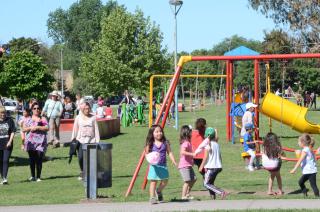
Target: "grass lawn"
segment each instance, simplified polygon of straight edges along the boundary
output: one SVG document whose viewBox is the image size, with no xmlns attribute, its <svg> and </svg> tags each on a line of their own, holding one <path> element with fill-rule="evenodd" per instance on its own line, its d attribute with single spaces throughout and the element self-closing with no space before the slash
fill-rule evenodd
<svg viewBox="0 0 320 212">
<path fill-rule="evenodd" d="M 52 204 L 63 203 L 78 203 L 85 198 L 85 191 L 81 181 L 77 180 L 79 170 L 76 157 L 69 166 L 68 161 L 68 148 L 48 149 L 47 156 L 53 157 L 52 161 L 44 162 L 43 167 L 42 182 L 28 182 L 27 180 L 30 176 L 27 153 L 20 150 L 20 136 L 17 134 L 15 141 L 15 147 L 11 159 L 8 179 L 10 184 L 6 186 L 0 186 L 0 205 Z M 227 143 L 225 137 L 226 132 L 225 111 L 225 106 L 209 106 L 205 110 L 194 112 L 186 112 L 180 113 L 180 126 L 183 124 L 194 124 L 195 119 L 199 117 L 205 117 L 209 126 L 216 127 L 219 131 L 223 162 L 223 172 L 217 176 L 216 185 L 225 189 L 231 193 L 226 199 L 257 199 L 288 198 L 292 199 L 303 198 L 301 194 L 287 194 L 290 192 L 298 189 L 298 180 L 301 175 L 300 171 L 294 175 L 289 174 L 289 170 L 295 165 L 291 162 L 283 162 L 281 170 L 285 195 L 281 197 L 273 197 L 266 195 L 268 175 L 267 171 L 262 170 L 251 172 L 246 171 L 244 162 L 240 156 L 242 149 L 241 145 L 237 142 L 236 144 Z M 147 132 L 147 127 L 136 126 L 136 127 L 121 128 L 122 135 L 104 141 L 113 143 L 113 148 L 112 152 L 113 156 L 113 184 L 112 188 L 104 189 L 100 189 L 98 193 L 102 197 L 106 197 L 102 201 L 148 201 L 148 187 L 144 191 L 140 189 L 146 169 L 146 162 L 142 167 L 131 196 L 124 198 L 124 196 L 141 153 L 143 149 Z M 179 172 L 173 167 L 169 160 L 168 164 L 170 175 L 169 183 L 164 192 L 165 199 L 170 200 L 179 199 L 181 195 L 181 191 L 182 181 Z M 281 126 L 279 123 L 273 122 L 273 131 L 282 136 L 281 141 L 283 146 L 298 148 L 297 143 L 297 139 L 298 133 L 285 126 Z M 179 152 L 178 132 L 170 125 L 165 128 L 165 133 L 167 137 L 171 142 L 175 157 L 178 161 L 179 157 L 178 150 Z M 208 199 L 207 193 L 198 191 L 204 190 L 202 184 L 201 176 L 197 173 L 198 181 L 194 186 L 193 191 L 204 194 L 198 199 Z M 262 136 L 268 132 L 267 118 L 261 114 L 260 118 L 261 122 L 260 131 Z M 309 119 L 317 122 L 320 112 L 312 111 L 307 115 Z M 308 195 L 313 198 L 313 193 L 311 190 Z M 289 153 L 287 157 L 294 157 L 294 155 Z M 319 136 L 315 136 L 316 140 L 319 140 Z"/>
</svg>

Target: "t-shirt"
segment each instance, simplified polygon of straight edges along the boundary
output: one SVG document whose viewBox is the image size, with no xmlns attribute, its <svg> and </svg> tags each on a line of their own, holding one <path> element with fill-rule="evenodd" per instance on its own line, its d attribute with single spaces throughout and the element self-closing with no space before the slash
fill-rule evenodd
<svg viewBox="0 0 320 212">
<path fill-rule="evenodd" d="M 188 167 L 192 167 L 193 163 L 193 157 L 188 155 L 184 155 L 180 154 L 180 159 L 178 167 L 179 169 Z M 185 140 L 180 146 L 180 151 L 184 150 L 184 151 L 192 153 L 192 146 L 190 142 Z"/>
<path fill-rule="evenodd" d="M 317 173 L 316 161 L 314 153 L 311 151 L 309 147 L 305 147 L 301 150 L 304 151 L 306 153 L 306 157 L 304 159 L 301 164 L 302 172 L 302 174 L 310 174 Z"/>
<path fill-rule="evenodd" d="M 194 130 L 192 131 L 191 142 L 193 151 L 195 151 L 198 147 L 203 141 L 205 139 L 203 135 L 200 134 L 198 130 Z M 204 153 L 202 152 L 198 154 L 193 158 L 198 159 L 203 159 L 204 155 Z"/>
<path fill-rule="evenodd" d="M 251 112 L 250 111 L 246 111 L 243 116 L 242 119 L 242 123 L 241 134 L 239 135 L 244 136 L 245 132 L 246 134 L 245 125 L 249 123 L 253 124 L 253 116 Z"/>
<path fill-rule="evenodd" d="M 15 124 L 12 118 L 7 117 L 2 121 L 0 121 L 0 150 L 4 150 L 5 149 L 8 142 L 10 138 L 11 133 L 16 131 Z"/>
<path fill-rule="evenodd" d="M 58 101 L 51 100 L 53 99 L 48 99 L 46 102 L 44 107 L 43 110 L 48 118 L 59 118 L 62 114 L 63 110 L 63 106 L 61 102 L 57 100 Z"/>
<path fill-rule="evenodd" d="M 104 118 L 104 112 L 103 107 L 98 107 L 96 110 L 96 114 L 97 118 Z"/>
<path fill-rule="evenodd" d="M 108 107 L 105 109 L 105 115 L 108 117 L 106 118 L 111 117 L 112 117 L 112 108 Z"/>
<path fill-rule="evenodd" d="M 243 142 L 244 140 L 243 145 L 244 150 L 246 153 L 249 149 L 253 149 L 251 148 L 250 148 L 249 144 L 246 143 L 248 142 L 252 142 L 253 140 L 252 134 L 248 132 L 246 132 L 243 137 Z"/>
<path fill-rule="evenodd" d="M 167 142 L 162 142 L 160 146 L 159 147 L 154 144 L 153 144 L 152 148 L 152 152 L 154 151 L 159 152 L 160 156 L 160 159 L 157 165 L 166 166 L 166 160 L 167 146 Z"/>
<path fill-rule="evenodd" d="M 220 148 L 218 143 L 214 141 L 211 141 L 209 146 L 208 144 L 205 149 L 209 152 L 206 164 L 205 164 L 204 168 L 208 169 L 221 168 L 222 168 L 222 164 L 221 157 Z"/>
</svg>

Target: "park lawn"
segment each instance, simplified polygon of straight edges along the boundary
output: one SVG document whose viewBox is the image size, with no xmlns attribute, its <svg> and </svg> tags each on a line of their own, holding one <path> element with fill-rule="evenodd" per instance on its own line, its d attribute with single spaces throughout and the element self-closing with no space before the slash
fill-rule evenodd
<svg viewBox="0 0 320 212">
<path fill-rule="evenodd" d="M 71 164 L 68 164 L 68 148 L 48 149 L 47 156 L 53 157 L 53 161 L 48 161 L 43 164 L 42 182 L 28 182 L 27 180 L 30 176 L 27 153 L 20 150 L 20 136 L 17 134 L 15 141 L 15 146 L 10 163 L 9 176 L 8 174 L 9 185 L 5 186 L 0 186 L 0 205 L 56 204 L 73 203 L 78 203 L 85 199 L 85 191 L 81 181 L 77 180 L 79 172 L 77 158 L 73 158 Z M 208 125 L 218 128 L 223 162 L 223 171 L 218 176 L 215 184 L 220 187 L 232 193 L 226 199 L 261 199 L 284 198 L 294 199 L 303 198 L 301 194 L 287 194 L 298 189 L 298 180 L 301 175 L 300 171 L 293 175 L 289 174 L 289 170 L 295 165 L 291 162 L 283 162 L 281 171 L 283 179 L 284 190 L 286 194 L 281 197 L 273 197 L 266 195 L 268 175 L 267 171 L 261 170 L 250 172 L 246 171 L 244 162 L 240 156 L 243 149 L 236 138 L 236 144 L 227 143 L 226 138 L 225 105 L 221 106 L 209 106 L 204 110 L 193 112 L 184 112 L 180 113 L 180 126 L 183 124 L 194 124 L 195 119 L 201 117 L 206 118 Z M 141 169 L 131 195 L 126 199 L 124 195 L 127 189 L 145 143 L 145 138 L 148 130 L 146 126 L 136 126 L 121 129 L 122 134 L 116 137 L 104 141 L 113 143 L 112 151 L 113 159 L 112 164 L 113 168 L 112 173 L 113 177 L 112 187 L 105 189 L 99 189 L 98 195 L 101 197 L 100 202 L 147 201 L 149 200 L 148 189 L 141 191 L 141 186 L 147 165 L 144 163 Z M 164 192 L 164 198 L 169 201 L 173 201 L 180 198 L 182 182 L 178 171 L 168 160 L 168 164 L 170 175 L 169 183 Z M 283 146 L 298 148 L 297 143 L 297 138 L 299 134 L 288 127 L 275 122 L 273 122 L 273 131 L 282 136 L 281 141 Z M 171 143 L 177 162 L 179 158 L 179 150 L 178 133 L 171 125 L 166 126 L 165 133 Z M 268 119 L 261 114 L 260 119 L 261 123 L 260 130 L 262 136 L 268 132 Z M 204 190 L 202 184 L 201 176 L 197 174 L 198 179 L 192 191 L 199 191 Z M 312 111 L 308 115 L 309 119 L 316 122 L 320 116 L 320 112 Z M 199 199 L 209 199 L 205 192 L 196 192 L 204 195 L 196 197 Z M 313 192 L 309 191 L 309 198 L 313 198 Z M 287 157 L 295 157 L 291 152 Z M 319 140 L 319 136 L 315 136 L 316 140 Z"/>
</svg>

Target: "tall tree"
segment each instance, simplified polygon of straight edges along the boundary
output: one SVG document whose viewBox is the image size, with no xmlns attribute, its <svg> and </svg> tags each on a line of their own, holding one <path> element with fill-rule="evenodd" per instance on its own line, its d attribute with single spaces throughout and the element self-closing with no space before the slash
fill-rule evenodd
<svg viewBox="0 0 320 212">
<path fill-rule="evenodd" d="M 9 41 L 8 45 L 9 45 L 10 50 L 12 53 L 21 51 L 25 50 L 29 50 L 30 51 L 34 54 L 38 54 L 38 53 L 40 49 L 42 44 L 38 40 L 31 38 L 19 37 L 21 38 L 13 38 L 13 39 Z"/>
<path fill-rule="evenodd" d="M 98 40 L 101 29 L 100 23 L 102 18 L 102 14 L 109 14 L 112 10 L 118 6 L 116 2 L 111 0 L 104 6 L 101 2 L 101 0 L 81 0 L 72 4 L 68 10 L 63 10 L 61 7 L 53 12 L 49 13 L 49 17 L 47 21 L 48 31 L 49 36 L 52 37 L 55 43 L 61 43 L 65 42 L 68 47 L 73 50 L 83 52 L 90 51 L 92 48 L 93 42 Z"/>
<path fill-rule="evenodd" d="M 80 77 L 88 83 L 83 83 L 83 91 L 98 95 L 99 94 L 109 95 L 110 93 L 116 94 L 126 89 L 134 89 L 138 91 L 144 91 L 148 84 L 149 78 L 152 73 L 161 73 L 168 68 L 168 62 L 165 57 L 167 50 L 162 48 L 161 43 L 163 38 L 158 26 L 151 22 L 149 18 L 145 18 L 140 10 L 137 11 L 133 14 L 128 13 L 124 8 L 117 8 L 108 16 L 105 15 L 102 21 L 102 30 L 99 42 L 95 44 L 92 53 L 88 53 L 82 58 L 82 62 L 80 70 Z"/>
<path fill-rule="evenodd" d="M 305 50 L 306 47 L 309 52 L 310 50 L 315 51 L 320 49 L 320 38 L 319 34 L 320 30 L 320 20 L 319 16 L 320 12 L 320 1 L 316 0 L 302 0 L 296 1 L 280 0 L 248 0 L 251 7 L 256 10 L 260 12 L 266 16 L 272 18 L 275 23 L 280 24 L 284 23 L 289 25 L 290 29 L 297 34 L 298 39 L 301 43 L 298 45 L 302 45 Z"/>
<path fill-rule="evenodd" d="M 27 50 L 26 50 L 12 54 L 9 60 L 6 61 L 4 65 L 4 69 L 1 73 L 0 84 L 0 88 L 7 88 L 5 89 L 1 89 L 1 95 L 13 96 L 22 98 L 27 99 L 31 97 L 35 97 L 39 99 L 43 99 L 51 89 L 51 85 L 54 79 L 47 71 L 47 66 L 43 64 L 40 57 L 35 55 L 31 52 Z"/>
</svg>

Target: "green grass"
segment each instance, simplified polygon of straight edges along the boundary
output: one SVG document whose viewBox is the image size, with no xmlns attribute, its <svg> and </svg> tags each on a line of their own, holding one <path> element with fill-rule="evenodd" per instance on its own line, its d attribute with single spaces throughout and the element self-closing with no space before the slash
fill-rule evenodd
<svg viewBox="0 0 320 212">
<path fill-rule="evenodd" d="M 0 205 L 54 204 L 61 203 L 78 203 L 85 198 L 85 191 L 82 183 L 77 180 L 79 170 L 76 157 L 69 166 L 68 162 L 68 148 L 48 149 L 47 155 L 54 158 L 54 160 L 43 163 L 43 181 L 38 183 L 32 182 L 26 182 L 30 175 L 27 154 L 19 149 L 20 143 L 19 134 L 15 140 L 15 146 L 10 163 L 9 176 L 8 175 L 9 185 L 0 187 Z M 228 199 L 270 199 L 275 198 L 266 195 L 268 175 L 266 171 L 261 170 L 253 172 L 249 172 L 244 169 L 245 165 L 240 155 L 242 151 L 242 147 L 238 142 L 234 145 L 226 142 L 226 133 L 225 106 L 210 106 L 204 110 L 195 112 L 186 112 L 180 113 L 180 126 L 183 124 L 194 124 L 195 119 L 199 117 L 205 117 L 209 126 L 216 127 L 219 131 L 223 162 L 223 172 L 217 176 L 216 185 L 232 192 Z M 99 189 L 99 195 L 103 197 L 109 197 L 104 201 L 144 201 L 148 200 L 148 186 L 146 190 L 141 190 L 141 185 L 147 166 L 145 162 L 142 167 L 132 192 L 132 195 L 126 198 L 124 196 L 141 153 L 143 149 L 147 132 L 147 127 L 136 126 L 121 129 L 122 134 L 106 141 L 113 143 L 113 149 L 112 151 L 113 159 L 112 163 L 113 167 L 113 187 L 105 189 Z M 295 165 L 291 162 L 284 162 L 281 171 L 283 179 L 284 190 L 287 194 L 280 198 L 287 198 L 291 199 L 302 198 L 302 195 L 288 195 L 289 192 L 298 189 L 298 180 L 301 174 L 300 172 L 294 175 L 289 174 L 289 170 Z M 180 198 L 181 192 L 182 181 L 178 171 L 173 167 L 169 160 L 168 164 L 170 175 L 169 183 L 164 192 L 165 197 L 167 200 Z M 297 139 L 298 133 L 285 126 L 281 126 L 279 123 L 273 122 L 273 131 L 282 136 L 281 141 L 283 146 L 298 148 L 297 143 Z M 179 158 L 179 151 L 178 132 L 171 126 L 165 127 L 165 133 L 171 143 L 177 162 Z M 261 124 L 260 131 L 262 136 L 268 132 L 267 118 L 262 115 L 260 116 Z M 319 112 L 312 111 L 308 114 L 308 118 L 316 122 L 319 120 Z M 195 185 L 193 191 L 203 190 L 201 176 L 197 174 L 198 180 Z M 209 199 L 206 194 L 199 199 Z M 294 154 L 287 154 L 288 157 L 294 157 Z M 316 140 L 319 140 L 319 136 L 315 136 Z M 311 199 L 313 195 L 310 190 Z"/>
</svg>

